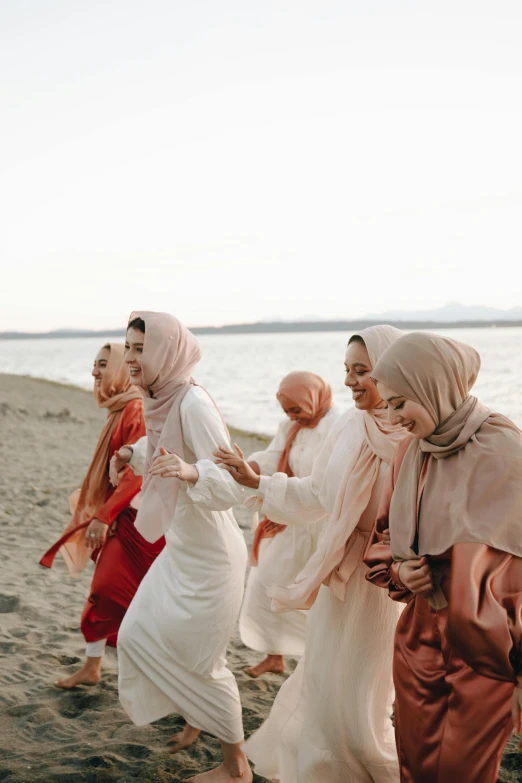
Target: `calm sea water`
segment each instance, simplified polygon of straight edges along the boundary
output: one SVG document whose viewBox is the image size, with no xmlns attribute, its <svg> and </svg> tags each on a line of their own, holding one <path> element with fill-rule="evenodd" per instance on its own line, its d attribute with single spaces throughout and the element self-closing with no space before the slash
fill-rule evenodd
<svg viewBox="0 0 522 783">
<path fill-rule="evenodd" d="M 349 390 L 344 387 L 343 361 L 348 335 L 343 332 L 237 335 L 199 335 L 203 358 L 195 374 L 196 380 L 208 389 L 220 407 L 229 424 L 250 431 L 273 434 L 283 415 L 274 395 L 282 376 L 293 370 L 308 370 L 318 373 L 331 383 L 337 403 L 343 407 L 351 405 Z M 443 329 L 437 331 L 469 343 L 480 352 L 483 366 L 474 392 L 491 408 L 505 414 L 522 427 L 522 329 L 516 328 Z M 85 338 L 21 340 L 0 340 L 0 370 L 4 373 L 27 375 L 75 385 L 87 389 L 92 388 L 91 368 L 94 357 L 107 338 Z"/>
</svg>

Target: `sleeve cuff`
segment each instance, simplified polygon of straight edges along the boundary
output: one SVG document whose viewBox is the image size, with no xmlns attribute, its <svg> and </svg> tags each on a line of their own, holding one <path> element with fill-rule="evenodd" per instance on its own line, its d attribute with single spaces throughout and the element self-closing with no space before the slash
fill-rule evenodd
<svg viewBox="0 0 522 783">
<path fill-rule="evenodd" d="M 389 571 L 392 585 L 397 590 L 405 592 L 409 592 L 409 589 L 404 585 L 400 579 L 400 575 L 399 571 L 400 567 L 402 561 L 396 561 L 390 566 Z"/>
<path fill-rule="evenodd" d="M 265 497 L 268 491 L 269 487 L 270 477 L 266 476 L 260 476 L 259 486 L 256 492 L 258 496 Z"/>
<path fill-rule="evenodd" d="M 186 484 L 187 493 L 193 503 L 198 503 L 209 504 L 212 499 L 212 493 L 210 487 L 208 460 L 199 460 L 195 463 L 198 473 L 198 479 L 196 483 L 192 484 L 188 482 Z"/>
</svg>

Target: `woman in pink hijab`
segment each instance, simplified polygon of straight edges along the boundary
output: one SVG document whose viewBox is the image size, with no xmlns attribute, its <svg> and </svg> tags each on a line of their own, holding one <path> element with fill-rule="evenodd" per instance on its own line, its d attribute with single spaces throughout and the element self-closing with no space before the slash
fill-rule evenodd
<svg viewBox="0 0 522 783">
<path fill-rule="evenodd" d="M 391 670 L 394 631 L 400 608 L 390 608 L 374 588 L 366 582 L 363 553 L 374 522 L 385 476 L 396 448 L 405 435 L 401 427 L 388 424 L 386 408 L 371 377 L 372 368 L 384 351 L 403 334 L 389 325 L 368 328 L 350 338 L 345 358 L 346 382 L 356 405 L 335 423 L 314 462 L 310 477 L 298 478 L 279 472 L 270 477 L 257 476 L 247 463 L 225 449 L 217 457 L 228 473 L 217 466 L 198 466 L 201 483 L 215 485 L 214 496 L 225 496 L 225 488 L 234 480 L 257 491 L 263 513 L 272 521 L 290 526 L 307 526 L 328 515 L 317 549 L 291 584 L 273 586 L 267 590 L 276 611 L 311 608 L 307 622 L 305 652 L 295 671 L 279 691 L 268 719 L 246 742 L 246 751 L 261 776 L 287 783 L 399 783 L 399 770 L 391 720 L 393 693 Z"/>
<path fill-rule="evenodd" d="M 131 448 L 121 448 L 111 464 L 114 479 L 126 463 L 144 476 L 141 502 L 135 526 L 148 541 L 155 541 L 165 534 L 166 546 L 144 578 L 120 628 L 118 643 L 120 701 L 135 725 L 146 725 L 174 712 L 186 719 L 184 729 L 174 737 L 173 753 L 189 747 L 203 729 L 221 741 L 224 761 L 217 769 L 195 776 L 196 783 L 231 782 L 239 778 L 249 783 L 253 776 L 242 748 L 243 734 L 241 707 L 236 679 L 227 667 L 226 648 L 236 624 L 242 600 L 247 554 L 243 536 L 230 510 L 209 511 L 196 505 L 188 495 L 189 482 L 194 480 L 194 463 L 205 458 L 210 459 L 216 448 L 229 446 L 229 436 L 219 412 L 208 393 L 193 382 L 192 373 L 201 356 L 196 338 L 174 317 L 165 313 L 135 312 L 129 324 L 125 356 L 132 382 L 145 392 L 146 436 Z M 179 462 L 178 468 L 161 472 L 154 468 L 158 460 L 168 458 L 169 453 Z"/>
<path fill-rule="evenodd" d="M 304 651 L 307 612 L 298 609 L 284 614 L 273 612 L 266 591 L 272 583 L 285 584 L 291 583 L 307 562 L 315 550 L 322 527 L 321 521 L 303 527 L 280 525 L 264 517 L 255 532 L 251 556 L 251 567 L 240 617 L 240 636 L 245 645 L 266 655 L 265 659 L 246 671 L 251 677 L 258 677 L 267 672 L 284 672 L 284 656 L 301 657 Z M 265 450 L 253 453 L 247 460 L 256 473 L 270 476 L 278 471 L 290 476 L 305 477 L 311 473 L 314 460 L 330 430 L 341 414 L 338 408 L 333 406 L 331 386 L 315 373 L 294 371 L 282 379 L 277 394 L 278 401 L 287 417 L 279 426 L 276 436 Z"/>
</svg>

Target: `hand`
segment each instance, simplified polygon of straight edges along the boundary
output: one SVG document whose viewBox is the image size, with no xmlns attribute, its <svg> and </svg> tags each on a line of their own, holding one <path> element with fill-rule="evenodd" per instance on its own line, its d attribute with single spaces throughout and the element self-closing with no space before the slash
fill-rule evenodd
<svg viewBox="0 0 522 783">
<path fill-rule="evenodd" d="M 382 543 L 388 546 L 391 544 L 391 538 L 389 528 L 386 528 L 382 533 L 382 539 L 381 543 Z"/>
<path fill-rule="evenodd" d="M 514 734 L 518 735 L 522 730 L 522 687 L 515 687 L 512 698 L 512 712 L 513 728 Z M 522 751 L 522 736 L 519 742 L 518 749 Z"/>
<path fill-rule="evenodd" d="M 244 486 L 255 489 L 259 487 L 260 480 L 258 475 L 244 458 L 244 455 L 240 448 L 234 443 L 235 452 L 225 448 L 221 447 L 214 453 L 216 464 L 220 465 L 231 474 L 237 483 Z"/>
<path fill-rule="evenodd" d="M 253 461 L 249 461 L 248 464 L 257 475 L 261 475 L 261 470 L 257 462 Z"/>
<path fill-rule="evenodd" d="M 287 527 L 283 524 L 281 524 L 270 521 L 265 527 L 265 531 L 267 534 L 272 533 L 277 533 L 285 529 Z"/>
<path fill-rule="evenodd" d="M 401 562 L 398 571 L 398 575 L 400 580 L 412 593 L 427 596 L 433 592 L 434 588 L 432 577 L 431 570 L 426 557 L 421 557 L 420 559 L 406 560 Z"/>
<path fill-rule="evenodd" d="M 186 463 L 177 455 L 169 452 L 161 446 L 159 455 L 152 460 L 150 471 L 150 475 L 157 475 L 166 478 L 176 478 L 182 481 L 187 481 L 193 484 L 197 483 L 199 476 L 196 466 Z"/>
<path fill-rule="evenodd" d="M 120 473 L 130 461 L 133 453 L 131 449 L 127 447 L 123 447 L 116 451 L 110 461 L 109 474 L 110 483 L 115 487 L 119 485 L 121 476 Z"/>
<path fill-rule="evenodd" d="M 86 529 L 85 538 L 85 542 L 86 546 L 93 550 L 102 546 L 105 540 L 108 530 L 108 526 L 102 522 L 94 518 Z"/>
</svg>

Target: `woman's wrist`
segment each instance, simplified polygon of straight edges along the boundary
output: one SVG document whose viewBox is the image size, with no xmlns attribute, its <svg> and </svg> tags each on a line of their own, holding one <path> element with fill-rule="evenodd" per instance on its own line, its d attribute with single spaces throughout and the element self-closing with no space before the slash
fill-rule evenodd
<svg viewBox="0 0 522 783">
<path fill-rule="evenodd" d="M 398 590 L 403 591 L 408 591 L 409 593 L 409 588 L 404 584 L 400 578 L 400 569 L 403 564 L 403 561 L 396 561 L 389 567 L 390 574 L 393 587 Z"/>
</svg>

